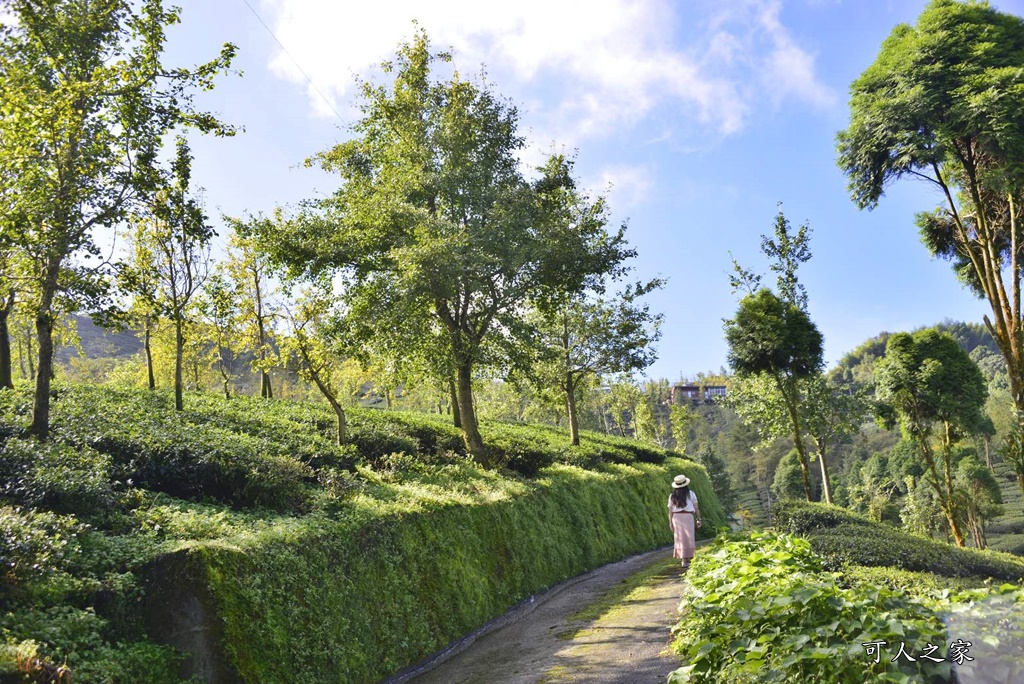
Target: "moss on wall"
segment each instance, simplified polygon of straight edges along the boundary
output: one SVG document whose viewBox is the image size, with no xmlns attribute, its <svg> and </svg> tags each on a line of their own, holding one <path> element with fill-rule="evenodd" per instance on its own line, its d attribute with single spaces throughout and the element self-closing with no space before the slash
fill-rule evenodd
<svg viewBox="0 0 1024 684">
<path fill-rule="evenodd" d="M 461 490 L 443 492 L 422 482 L 396 489 L 392 500 L 356 498 L 334 515 L 290 519 L 250 537 L 195 544 L 178 552 L 199 560 L 200 576 L 190 580 L 204 583 L 215 599 L 224 643 L 217 646 L 236 671 L 215 680 L 257 683 L 376 682 L 434 652 L 499 615 L 521 599 L 568 578 L 606 563 L 671 542 L 666 507 L 671 477 L 681 471 L 690 476 L 701 503 L 706 531 L 727 524 L 702 467 L 673 457 L 661 465 L 612 465 L 599 472 L 554 465 L 532 481 L 480 474 L 459 478 Z"/>
</svg>

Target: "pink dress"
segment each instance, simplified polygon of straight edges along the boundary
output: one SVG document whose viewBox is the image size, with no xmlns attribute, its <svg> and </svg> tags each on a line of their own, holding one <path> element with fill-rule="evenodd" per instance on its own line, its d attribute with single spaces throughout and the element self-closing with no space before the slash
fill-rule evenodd
<svg viewBox="0 0 1024 684">
<path fill-rule="evenodd" d="M 670 498 L 668 504 L 669 512 L 671 516 L 671 525 L 674 537 L 674 548 L 673 557 L 686 560 L 694 558 L 695 552 L 695 505 L 697 498 L 694 492 L 690 490 L 687 504 L 682 508 L 675 506 Z"/>
</svg>

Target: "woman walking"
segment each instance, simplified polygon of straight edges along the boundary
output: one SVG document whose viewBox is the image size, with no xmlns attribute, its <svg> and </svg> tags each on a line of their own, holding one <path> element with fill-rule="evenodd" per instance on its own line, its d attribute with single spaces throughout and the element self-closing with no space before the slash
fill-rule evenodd
<svg viewBox="0 0 1024 684">
<path fill-rule="evenodd" d="M 674 478 L 672 485 L 673 491 L 669 498 L 668 504 L 670 525 L 674 536 L 674 550 L 673 557 L 682 559 L 681 564 L 684 569 L 688 568 L 691 560 L 695 554 L 695 528 L 699 528 L 702 524 L 700 512 L 696 494 L 689 489 L 690 479 L 684 475 L 679 475 Z"/>
</svg>

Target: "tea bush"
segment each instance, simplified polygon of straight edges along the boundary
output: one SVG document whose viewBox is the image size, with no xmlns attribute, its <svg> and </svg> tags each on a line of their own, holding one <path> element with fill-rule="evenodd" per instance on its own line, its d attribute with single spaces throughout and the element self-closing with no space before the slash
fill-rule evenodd
<svg viewBox="0 0 1024 684">
<path fill-rule="evenodd" d="M 1024 580 L 1024 560 L 1006 553 L 954 547 L 946 543 L 906 533 L 884 524 L 875 523 L 864 517 L 839 507 L 822 504 L 787 500 L 778 502 L 773 511 L 773 519 L 777 530 L 804 535 L 809 540 L 814 550 L 824 558 L 831 569 L 838 570 L 848 564 L 891 567 L 909 571 L 928 572 L 949 577 L 989 578 L 1017 582 Z"/>
<path fill-rule="evenodd" d="M 439 649 L 496 616 L 530 594 L 600 565 L 671 541 L 665 509 L 672 475 L 686 471 L 701 500 L 706 531 L 727 523 L 702 467 L 672 458 L 662 467 L 647 464 L 609 465 L 600 473 L 558 464 L 546 469 L 533 481 L 498 476 L 468 461 L 391 478 L 374 479 L 327 515 L 318 514 L 267 529 L 257 534 L 189 546 L 181 562 L 210 587 L 224 631 L 226 652 L 242 680 L 265 683 L 320 682 L 325 671 L 345 673 L 343 681 L 377 681 Z"/>
<path fill-rule="evenodd" d="M 42 444 L 35 440 L 12 438 L 5 441 L 0 449 L 0 497 L 8 502 L 65 513 L 96 514 L 112 506 L 115 499 L 110 474 L 111 458 L 88 447 L 75 447 L 53 442 Z"/>
</svg>

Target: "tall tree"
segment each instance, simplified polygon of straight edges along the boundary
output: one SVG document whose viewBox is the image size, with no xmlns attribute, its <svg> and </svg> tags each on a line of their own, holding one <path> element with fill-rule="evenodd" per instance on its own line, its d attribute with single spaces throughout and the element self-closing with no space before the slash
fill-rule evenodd
<svg viewBox="0 0 1024 684">
<path fill-rule="evenodd" d="M 175 340 L 174 394 L 176 411 L 183 410 L 183 374 L 186 325 L 189 321 L 194 300 L 209 272 L 210 241 L 214 235 L 200 204 L 191 194 L 190 186 L 192 157 L 186 139 L 179 137 L 176 143 L 176 155 L 163 189 L 155 195 L 149 218 L 149 229 L 155 255 L 157 280 L 160 302 L 163 310 L 174 326 Z"/>
<path fill-rule="evenodd" d="M 803 409 L 807 434 L 815 444 L 821 473 L 824 499 L 828 503 L 833 503 L 833 491 L 826 459 L 832 448 L 849 436 L 857 433 L 869 412 L 868 405 L 860 392 L 835 385 L 819 373 L 803 383 L 804 404 Z"/>
<path fill-rule="evenodd" d="M 876 365 L 877 395 L 880 401 L 879 419 L 885 428 L 898 424 L 905 437 L 913 442 L 927 467 L 926 478 L 934 491 L 956 544 L 963 547 L 964 535 L 960 527 L 954 488 L 953 447 L 958 438 L 972 434 L 982 422 L 982 411 L 987 393 L 985 381 L 978 367 L 950 336 L 931 330 L 925 330 L 915 334 L 899 333 L 889 337 L 885 357 Z M 932 440 L 936 426 L 941 426 L 940 453 L 936 455 Z"/>
<path fill-rule="evenodd" d="M 999 485 L 991 470 L 975 458 L 968 456 L 959 461 L 954 479 L 959 499 L 957 507 L 964 521 L 964 525 L 973 539 L 977 548 L 982 549 L 987 548 L 987 539 L 985 527 L 986 522 L 1001 512 L 1002 497 Z"/>
<path fill-rule="evenodd" d="M 487 461 L 473 402 L 473 377 L 481 367 L 517 358 L 530 331 L 526 318 L 527 304 L 546 300 L 549 294 L 582 290 L 588 275 L 607 272 L 630 254 L 623 246 L 622 230 L 611 236 L 595 222 L 574 223 L 566 213 L 563 197 L 574 188 L 569 161 L 554 157 L 531 183 L 524 176 L 518 156 L 525 144 L 517 131 L 518 113 L 483 82 L 471 83 L 456 73 L 447 80 L 435 80 L 430 67 L 449 56 L 432 54 L 422 30 L 383 69 L 394 77 L 388 85 L 361 84 L 361 118 L 351 127 L 355 136 L 308 161 L 340 176 L 343 184 L 329 199 L 306 203 L 304 212 L 263 241 L 267 249 L 294 274 L 334 274 L 344 280 L 345 307 L 376 320 L 375 335 L 401 337 L 408 356 L 425 356 L 421 340 L 404 336 L 410 330 L 429 329 L 442 338 L 455 373 L 459 415 L 468 450 L 477 460 Z"/>
<path fill-rule="evenodd" d="M 75 257 L 98 257 L 93 230 L 118 224 L 131 201 L 154 188 L 154 165 L 163 135 L 178 125 L 193 125 L 205 131 L 231 132 L 210 115 L 195 111 L 191 101 L 194 88 L 212 88 L 214 76 L 230 66 L 235 49 L 227 43 L 218 58 L 192 69 L 169 68 L 161 63 L 166 27 L 178 21 L 177 9 L 164 9 L 161 0 L 6 0 L 4 7 L 15 21 L 0 27 L 0 166 L 5 182 L 15 187 L 16 209 L 24 218 L 24 249 L 36 297 L 30 305 L 35 318 L 39 355 L 31 433 L 44 440 L 49 434 L 50 384 L 53 370 L 55 306 L 61 301 L 72 302 L 83 293 L 95 296 L 104 285 L 96 272 L 72 269 Z"/>
<path fill-rule="evenodd" d="M 8 237 L 0 228 L 0 389 L 13 389 L 11 334 L 12 317 L 18 297 L 16 282 L 18 277 L 17 272 L 16 253 L 12 244 L 4 244 Z"/>
<path fill-rule="evenodd" d="M 271 269 L 267 258 L 259 249 L 254 235 L 260 232 L 267 232 L 272 220 L 260 214 L 244 220 L 224 216 L 226 223 L 232 228 L 227 261 L 227 270 L 235 285 L 235 290 L 245 323 L 244 330 L 245 349 L 253 353 L 255 358 L 253 365 L 260 375 L 260 397 L 273 398 L 270 371 L 278 362 L 277 355 L 272 344 L 274 322 L 278 315 L 275 290 L 271 282 Z"/>
<path fill-rule="evenodd" d="M 533 375 L 540 388 L 554 385 L 561 389 L 568 419 L 572 445 L 579 445 L 579 394 L 591 377 L 640 371 L 649 366 L 657 358 L 652 344 L 660 337 L 659 328 L 662 316 L 651 314 L 647 305 L 641 305 L 638 298 L 662 285 L 663 280 L 656 280 L 627 287 L 620 296 L 608 299 L 581 294 L 569 297 L 541 315 L 539 343 L 542 354 Z"/>
<path fill-rule="evenodd" d="M 147 387 L 152 390 L 156 388 L 153 353 L 153 333 L 159 321 L 161 312 L 159 285 L 159 275 L 155 250 L 157 246 L 145 218 L 136 216 L 128 236 L 126 257 L 118 266 L 117 280 L 119 289 L 132 299 L 124 314 L 128 324 L 141 328 L 147 373 Z"/>
<path fill-rule="evenodd" d="M 875 208 L 889 183 L 905 177 L 924 180 L 940 194 L 942 204 L 933 211 L 919 214 L 916 219 L 923 242 L 932 254 L 951 261 L 956 274 L 972 292 L 990 302 L 993 316 L 984 319 L 1006 361 L 1013 399 L 1018 411 L 1024 410 L 1024 324 L 1021 314 L 1022 241 L 1020 215 L 1024 182 L 1024 19 L 994 10 L 987 2 L 931 1 L 914 25 L 899 24 L 881 46 L 877 59 L 851 86 L 849 127 L 838 134 L 838 164 L 846 174 L 852 199 L 861 208 Z"/>
<path fill-rule="evenodd" d="M 332 308 L 335 299 L 328 284 L 321 281 L 305 290 L 291 306 L 284 307 L 291 334 L 285 337 L 282 344 L 283 361 L 287 364 L 290 359 L 297 360 L 301 376 L 315 385 L 335 413 L 337 421 L 336 441 L 339 445 L 345 442 L 347 435 L 347 422 L 342 396 L 334 377 L 342 360 L 337 352 L 336 325 L 339 313 Z"/>
<path fill-rule="evenodd" d="M 231 384 L 236 375 L 235 370 L 236 355 L 239 347 L 238 340 L 239 305 L 233 289 L 222 273 L 217 272 L 205 281 L 198 303 L 198 308 L 208 333 L 200 343 L 212 343 L 212 353 L 214 357 L 214 363 L 221 378 L 222 390 L 226 399 L 231 397 Z"/>
<path fill-rule="evenodd" d="M 729 363 L 739 377 L 740 383 L 734 383 L 734 395 L 742 382 L 755 382 L 755 391 L 748 394 L 757 401 L 749 404 L 742 401 L 733 402 L 741 416 L 747 405 L 756 413 L 751 415 L 772 435 L 784 424 L 793 440 L 807 501 L 812 499 L 808 460 L 804 439 L 806 432 L 801 407 L 802 398 L 801 382 L 822 372 L 823 336 L 803 309 L 792 303 L 784 301 L 767 288 L 761 288 L 743 299 L 734 318 L 726 321 L 725 328 Z M 779 412 L 774 407 L 781 407 L 786 418 L 784 422 L 777 420 Z"/>
</svg>

